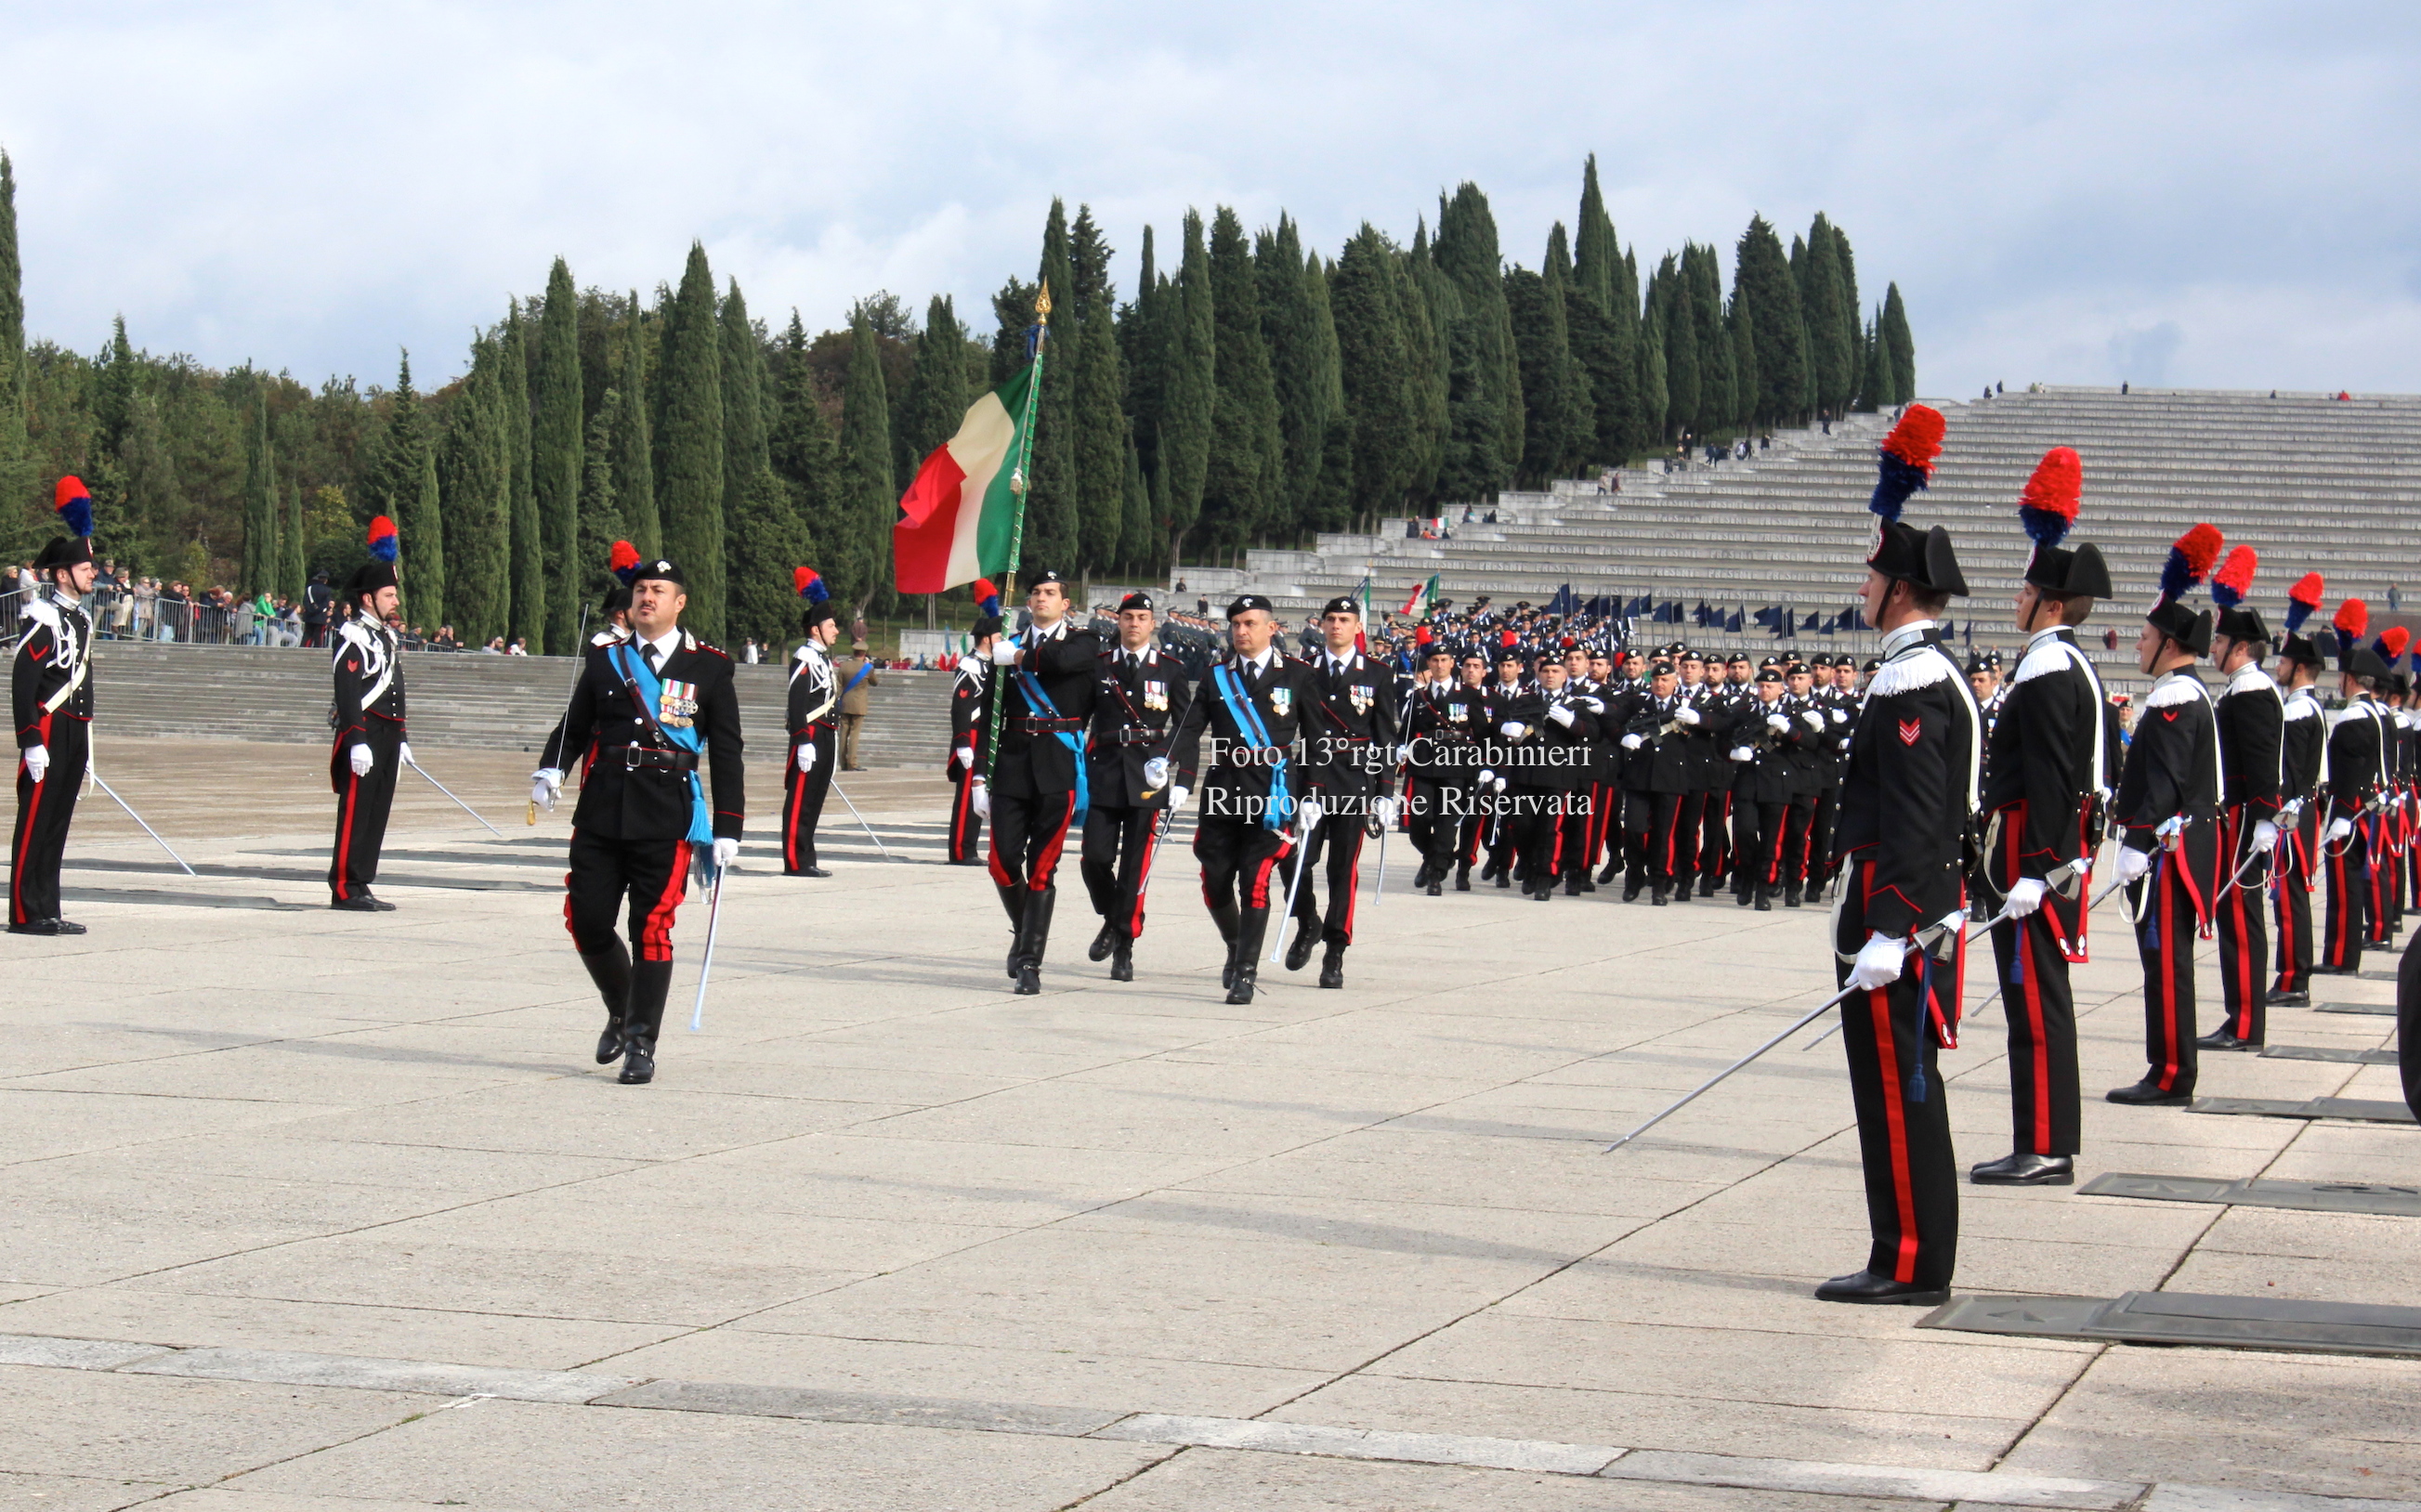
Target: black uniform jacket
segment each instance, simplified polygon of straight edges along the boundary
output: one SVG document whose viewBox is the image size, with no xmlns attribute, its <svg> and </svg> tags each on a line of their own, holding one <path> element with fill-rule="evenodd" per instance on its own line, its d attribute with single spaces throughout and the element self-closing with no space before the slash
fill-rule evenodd
<svg viewBox="0 0 2421 1512">
<path fill-rule="evenodd" d="M 1289 797 L 1300 798 L 1304 791 L 1293 751 L 1304 713 L 1317 692 L 1312 669 L 1272 646 L 1264 664 L 1244 663 L 1231 657 L 1219 663 L 1235 669 L 1270 743 L 1265 747 L 1242 729 L 1219 691 L 1216 668 L 1197 683 L 1173 744 L 1179 784 L 1202 793 L 1200 812 L 1205 818 L 1257 819 L 1269 794 L 1275 758 L 1286 757 Z"/>
<path fill-rule="evenodd" d="M 1741 715 L 1730 701 L 1724 685 L 1703 681 L 1694 687 L 1685 684 L 1680 691 L 1700 717 L 1695 725 L 1686 725 L 1673 735 L 1685 749 L 1694 777 L 1689 791 L 1728 790 L 1734 777 L 1728 753 L 1734 743 L 1730 737 Z"/>
<path fill-rule="evenodd" d="M 567 752 L 579 752 L 584 772 L 573 825 L 593 835 L 626 840 L 678 840 L 687 835 L 692 816 L 687 773 L 697 762 L 659 735 L 634 687 L 610 662 L 611 647 L 590 647 L 560 734 L 548 741 L 540 766 L 563 769 Z M 696 710 L 691 716 L 705 738 L 709 801 L 715 837 L 738 839 L 743 831 L 745 803 L 741 721 L 730 657 L 684 631 L 656 674 L 662 682 L 688 684 Z M 626 654 L 640 657 L 644 651 L 633 642 Z"/>
<path fill-rule="evenodd" d="M 2162 677 L 2145 697 L 2114 805 L 2114 818 L 2123 831 L 2123 844 L 2147 852 L 2157 848 L 2157 827 L 2178 816 L 2192 821 L 2215 819 L 2221 793 L 2216 709 L 2201 681 L 2190 671 L 2179 670 Z"/>
<path fill-rule="evenodd" d="M 963 763 L 945 756 L 945 774 L 953 775 L 978 771 L 989 734 L 993 695 L 999 680 L 997 668 L 971 654 L 960 661 L 954 678 L 949 708 L 952 753 L 967 752 Z"/>
<path fill-rule="evenodd" d="M 2226 804 L 2247 806 L 2250 819 L 2273 819 L 2283 801 L 2284 698 L 2268 674 L 2258 666 L 2249 664 L 2231 676 L 2216 703 Z"/>
<path fill-rule="evenodd" d="M 1074 733 L 1080 747 L 1092 714 L 1102 644 L 1100 634 L 1065 616 L 1046 632 L 1031 626 L 1018 637 L 1024 650 L 1018 667 L 994 667 L 993 673 L 1006 702 L 991 781 L 993 791 L 1015 798 L 1071 792 L 1076 786 L 1078 753 L 1058 738 L 1061 732 Z M 1029 704 L 1021 672 L 1034 675 L 1056 716 Z"/>
<path fill-rule="evenodd" d="M 332 644 L 334 701 L 332 722 L 335 733 L 330 768 L 332 787 L 341 794 L 351 774 L 350 746 L 367 741 L 372 732 L 399 740 L 405 738 L 405 684 L 398 637 L 386 626 L 357 614 L 346 619 Z"/>
<path fill-rule="evenodd" d="M 2318 697 L 2308 687 L 2288 695 L 2282 717 L 2282 788 L 2287 802 L 2308 803 L 2324 783 L 2324 756 L 2327 732 L 2325 714 Z"/>
<path fill-rule="evenodd" d="M 24 606 L 12 668 L 12 711 L 20 749 L 47 744 L 53 714 L 42 707 L 85 671 L 80 687 L 58 704 L 56 715 L 89 722 L 93 709 L 93 683 L 86 662 L 91 644 L 91 623 L 81 607 L 62 604 L 44 592 Z"/>
<path fill-rule="evenodd" d="M 806 742 L 832 726 L 840 694 L 839 679 L 822 646 L 804 642 L 793 652 L 786 699 L 786 726 L 792 748 Z"/>
<path fill-rule="evenodd" d="M 1814 753 L 1817 743 L 1830 738 L 1808 722 L 1806 713 L 1823 713 L 1809 701 L 1787 695 L 1769 703 L 1758 700 L 1736 723 L 1730 750 L 1748 749 L 1750 759 L 1733 762 L 1740 774 L 1733 790 L 1741 798 L 1758 803 L 1780 803 L 1815 791 Z M 1783 722 L 1780 730 L 1773 727 L 1776 718 Z"/>
<path fill-rule="evenodd" d="M 2327 779 L 2330 795 L 2329 818 L 2358 817 L 2385 781 L 2388 712 L 2366 694 L 2335 716 L 2326 744 Z"/>
<path fill-rule="evenodd" d="M 1411 694 L 1404 716 L 1404 738 L 1411 748 L 1410 770 L 1420 780 L 1437 785 L 1466 786 L 1476 777 L 1486 708 L 1478 691 L 1457 682 L 1421 683 Z"/>
<path fill-rule="evenodd" d="M 1340 666 L 1333 664 L 1325 646 L 1307 662 L 1314 694 L 1302 720 L 1304 778 L 1326 800 L 1338 796 L 1367 798 L 1387 796 L 1393 789 L 1394 748 L 1398 742 L 1398 696 L 1393 672 L 1357 651 L 1350 652 Z"/>
<path fill-rule="evenodd" d="M 2069 629 L 2063 627 L 2038 637 L 2029 647 L 2007 684 L 1989 738 L 1983 809 L 2005 828 L 2019 828 L 2016 876 L 2045 881 L 2053 871 L 2076 862 L 2084 852 L 2085 803 L 2103 782 L 2094 764 L 2098 735 L 2104 731 L 2104 703 L 2099 681 Z"/>
<path fill-rule="evenodd" d="M 1190 707 L 1193 691 L 1174 657 L 1151 644 L 1136 654 L 1114 645 L 1101 659 L 1087 745 L 1089 801 L 1097 808 L 1165 807 L 1168 783 L 1154 788 L 1146 779 L 1145 767 L 1154 757 L 1168 757 L 1178 729 Z"/>
<path fill-rule="evenodd" d="M 1853 731 L 1839 807 L 1835 849 L 1839 855 L 1873 864 L 1863 912 L 1869 929 L 1903 939 L 1958 911 L 1962 901 L 1961 862 L 1980 750 L 1980 719 L 1960 669 L 1942 647 L 1938 628 L 1928 626 L 1918 637 L 1905 640 L 1903 631 L 1885 640 L 1891 651 L 1870 683 Z"/>
<path fill-rule="evenodd" d="M 1569 684 L 1552 694 L 1539 687 L 1528 698 L 1507 706 L 1506 716 L 1526 726 L 1521 739 L 1503 741 L 1498 771 L 1514 789 L 1537 792 L 1570 792 L 1589 782 L 1591 744 L 1598 732 L 1597 718 L 1588 706 L 1601 701 Z M 1565 711 L 1570 723 L 1555 718 L 1558 709 Z"/>
<path fill-rule="evenodd" d="M 1696 775 L 1698 769 L 1695 745 L 1682 737 L 1687 726 L 1677 723 L 1675 716 L 1689 701 L 1685 693 L 1679 690 L 1662 700 L 1650 694 L 1636 694 L 1623 707 L 1624 725 L 1617 740 L 1634 734 L 1644 738 L 1638 748 L 1622 748 L 1621 787 L 1631 790 L 1658 793 L 1683 793 L 1697 790 Z"/>
</svg>

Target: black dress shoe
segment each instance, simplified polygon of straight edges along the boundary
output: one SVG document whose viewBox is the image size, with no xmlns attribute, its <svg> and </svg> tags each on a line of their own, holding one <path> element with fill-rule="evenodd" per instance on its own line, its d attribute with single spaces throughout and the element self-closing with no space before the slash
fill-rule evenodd
<svg viewBox="0 0 2421 1512">
<path fill-rule="evenodd" d="M 1597 890 L 1598 884 L 1587 869 L 1584 868 L 1578 874 L 1578 890 L 1583 893 L 1592 893 Z"/>
<path fill-rule="evenodd" d="M 1469 866 L 1465 865 L 1457 869 L 1455 880 L 1455 888 L 1459 893 L 1471 891 Z"/>
<path fill-rule="evenodd" d="M 1971 1168 L 1970 1182 L 1980 1185 L 2026 1185 L 2069 1186 L 2074 1182 L 2072 1157 L 2047 1156 L 2019 1151 L 1997 1161 L 1978 1164 Z"/>
<path fill-rule="evenodd" d="M 1309 959 L 1316 946 L 1320 943 L 1319 930 L 1315 927 L 1299 923 L 1294 938 L 1289 943 L 1285 956 L 1285 967 L 1290 971 L 1300 970 Z"/>
<path fill-rule="evenodd" d="M 1770 891 L 1760 889 L 1756 898 L 1754 907 L 1757 912 L 1771 912 L 1773 908 L 1773 896 Z"/>
<path fill-rule="evenodd" d="M 1133 970 L 1132 957 L 1132 941 L 1120 935 L 1114 943 L 1111 957 L 1110 978 L 1116 981 L 1130 982 L 1133 980 Z"/>
<path fill-rule="evenodd" d="M 1087 959 L 1097 962 L 1105 959 L 1111 954 L 1117 937 L 1117 931 L 1111 923 L 1105 921 L 1088 947 Z"/>
<path fill-rule="evenodd" d="M 1672 895 L 1672 902 L 1689 902 L 1692 896 L 1692 882 L 1688 880 L 1682 880 L 1676 883 Z"/>
<path fill-rule="evenodd" d="M 1633 882 L 1626 884 L 1622 896 L 1622 902 L 1627 903 L 1635 902 L 1643 890 L 1643 884 Z"/>
<path fill-rule="evenodd" d="M 2262 1042 L 2239 1037 L 2224 1028 L 2198 1037 L 2196 1043 L 2200 1049 L 2218 1052 L 2257 1052 L 2262 1047 Z"/>
<path fill-rule="evenodd" d="M 1820 1286 L 1813 1294 L 1820 1301 L 1867 1304 L 1939 1305 L 1948 1300 L 1949 1287 L 1929 1287 L 1913 1283 L 1903 1283 L 1865 1270 L 1851 1274 L 1835 1277 Z"/>
<path fill-rule="evenodd" d="M 2332 966 L 2323 964 L 2311 967 L 2311 975 L 2351 975 L 2356 974 L 2357 968 L 2351 966 Z"/>
<path fill-rule="evenodd" d="M 8 926 L 8 932 L 13 934 L 43 936 L 56 936 L 67 932 L 60 927 L 62 921 L 55 919 L 39 919 Z M 82 932 L 80 927 L 76 932 Z"/>
<path fill-rule="evenodd" d="M 366 894 L 360 894 L 351 897 L 333 899 L 330 905 L 331 909 L 338 911 L 373 912 L 382 911 L 379 901 Z M 40 932 L 56 933 L 55 929 L 46 929 Z M 53 921 L 37 921 L 44 924 Z"/>
<path fill-rule="evenodd" d="M 1014 990 L 1015 995 L 1038 995 L 1040 991 L 1039 967 L 1036 963 L 1021 961 Z"/>
<path fill-rule="evenodd" d="M 1481 866 L 1480 877 L 1481 881 L 1491 881 L 1498 879 L 1504 868 L 1492 860 Z"/>
<path fill-rule="evenodd" d="M 1610 885 L 1621 876 L 1623 869 L 1619 862 L 1611 862 L 1599 872 L 1596 879 L 1599 883 Z"/>
<path fill-rule="evenodd" d="M 1441 880 L 1433 878 L 1426 884 L 1425 896 L 1441 896 L 1443 890 Z"/>
<path fill-rule="evenodd" d="M 980 866 L 988 864 L 984 857 L 971 856 L 949 862 L 948 865 L 966 866 Z"/>
<path fill-rule="evenodd" d="M 1412 885 L 1416 889 L 1426 888 L 1433 879 L 1433 865 L 1425 859 L 1417 869 Z"/>
<path fill-rule="evenodd" d="M 2136 1083 L 2110 1090 L 2106 1095 L 2106 1100 L 2123 1105 L 2141 1106 L 2185 1106 L 2193 1101 L 2191 1091 L 2181 1092 L 2163 1091 L 2150 1077 Z"/>
<path fill-rule="evenodd" d="M 1798 887 L 1786 887 L 1783 899 L 1785 908 L 1801 908 L 1804 902 L 1803 890 Z"/>
<path fill-rule="evenodd" d="M 1665 907 L 1669 905 L 1670 899 L 1665 889 L 1660 887 L 1653 890 L 1651 896 L 1652 907 Z"/>
<path fill-rule="evenodd" d="M 2272 1006 L 2309 1006 L 2311 994 L 2305 990 L 2288 991 L 2273 991 L 2266 996 L 2266 1003 Z"/>
<path fill-rule="evenodd" d="M 630 1085 L 645 1084 L 651 1082 L 655 1069 L 651 1048 L 633 1041 L 629 1047 L 617 1080 L 621 1084 Z"/>
<path fill-rule="evenodd" d="M 1494 878 L 1494 886 L 1499 889 L 1508 889 L 1511 885 L 1511 880 L 1507 873 L 1500 870 Z"/>
<path fill-rule="evenodd" d="M 610 1065 L 623 1055 L 623 1033 L 619 1023 L 611 1023 L 601 1035 L 595 1052 L 596 1063 L 600 1065 Z"/>
<path fill-rule="evenodd" d="M 1340 945 L 1331 945 L 1324 954 L 1318 984 L 1321 989 L 1341 989 L 1344 984 L 1343 970 L 1344 947 Z"/>
<path fill-rule="evenodd" d="M 798 869 L 786 869 L 782 874 L 786 876 L 817 879 L 826 879 L 833 875 L 830 870 L 816 865 Z M 984 865 L 979 859 L 972 859 L 966 862 L 953 863 L 955 865 Z"/>
</svg>

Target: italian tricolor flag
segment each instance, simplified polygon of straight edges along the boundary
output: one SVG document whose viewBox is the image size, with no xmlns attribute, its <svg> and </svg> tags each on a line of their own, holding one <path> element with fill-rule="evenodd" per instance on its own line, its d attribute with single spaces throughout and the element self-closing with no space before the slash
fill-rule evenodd
<svg viewBox="0 0 2421 1512">
<path fill-rule="evenodd" d="M 1007 569 L 1022 500 L 1011 485 L 1023 454 L 1035 368 L 1033 365 L 969 407 L 957 434 L 927 458 L 899 503 L 903 517 L 894 526 L 895 580 L 898 592 L 936 593 Z"/>
<path fill-rule="evenodd" d="M 1414 589 L 1399 613 L 1408 616 L 1417 613 L 1426 602 L 1436 598 L 1439 580 L 1439 575 L 1432 575 L 1422 585 Z"/>
</svg>

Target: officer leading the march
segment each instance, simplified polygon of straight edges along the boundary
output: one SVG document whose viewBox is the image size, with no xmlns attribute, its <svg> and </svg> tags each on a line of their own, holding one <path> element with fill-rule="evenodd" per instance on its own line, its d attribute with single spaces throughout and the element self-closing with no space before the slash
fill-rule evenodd
<svg viewBox="0 0 2421 1512">
<path fill-rule="evenodd" d="M 570 760 L 581 762 L 583 776 L 570 849 L 565 923 L 608 1013 L 595 1053 L 600 1066 L 622 1060 L 621 1083 L 643 1084 L 655 1075 L 654 1052 L 672 974 L 672 928 L 694 865 L 718 872 L 735 858 L 744 825 L 745 799 L 741 725 L 731 659 L 678 625 L 687 602 L 684 575 L 674 563 L 660 558 L 641 564 L 632 584 L 631 641 L 589 648 L 562 730 L 547 742 L 530 797 L 552 811 Z M 711 768 L 711 787 L 699 778 L 702 755 Z M 616 927 L 627 912 L 628 949 Z"/>
<path fill-rule="evenodd" d="M 992 655 L 1001 681 L 997 744 L 984 793 L 976 805 L 992 821 L 991 873 L 1015 933 L 1007 967 L 1020 995 L 1037 995 L 1056 894 L 1055 874 L 1070 828 L 1085 818 L 1088 789 L 1082 742 L 1090 719 L 1101 646 L 1100 635 L 1071 619 L 1066 580 L 1054 569 L 1036 575 L 1028 588 L 1029 627 L 996 645 Z"/>
<path fill-rule="evenodd" d="M 391 520 L 380 515 L 368 529 L 370 559 L 354 571 L 345 589 L 344 622 L 333 639 L 334 728 L 329 775 L 338 803 L 335 845 L 329 874 L 333 909 L 362 912 L 390 912 L 395 907 L 371 894 L 400 768 L 412 761 L 405 727 L 405 691 L 398 637 L 389 622 L 400 604 L 397 573 L 398 537 Z"/>
<path fill-rule="evenodd" d="M 1317 803 L 1320 817 L 1311 831 L 1294 902 L 1297 931 L 1285 956 L 1287 970 L 1300 970 L 1317 943 L 1324 946 L 1319 986 L 1341 989 L 1343 957 L 1351 941 L 1359 862 L 1369 818 L 1392 827 L 1398 809 L 1391 791 L 1398 723 L 1393 676 L 1358 648 L 1363 628 L 1359 606 L 1351 597 L 1337 597 L 1325 603 L 1320 619 L 1323 646 L 1308 659 L 1313 694 L 1303 716 L 1304 794 Z M 1323 881 L 1328 900 L 1323 911 L 1316 896 Z"/>
<path fill-rule="evenodd" d="M 86 926 L 63 919 L 59 877 L 66 839 L 89 758 L 89 724 L 94 710 L 90 658 L 92 624 L 81 603 L 97 576 L 90 549 L 92 501 L 79 479 L 66 475 L 55 486 L 57 511 L 70 534 L 47 541 L 32 564 L 42 586 L 21 609 L 22 623 L 12 664 L 12 710 L 21 756 L 11 859 L 8 933 L 51 936 L 83 935 Z"/>
</svg>

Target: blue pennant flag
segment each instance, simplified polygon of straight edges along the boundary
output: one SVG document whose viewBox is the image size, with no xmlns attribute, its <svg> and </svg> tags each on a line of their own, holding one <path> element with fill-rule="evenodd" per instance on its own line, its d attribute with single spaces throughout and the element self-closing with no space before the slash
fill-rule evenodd
<svg viewBox="0 0 2421 1512">
<path fill-rule="evenodd" d="M 1741 610 L 1735 609 L 1729 615 L 1725 627 L 1727 633 L 1738 634 L 1743 631 L 1743 617 Z"/>
</svg>

